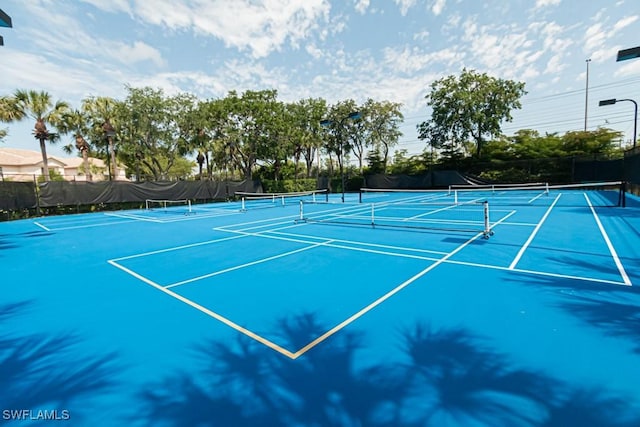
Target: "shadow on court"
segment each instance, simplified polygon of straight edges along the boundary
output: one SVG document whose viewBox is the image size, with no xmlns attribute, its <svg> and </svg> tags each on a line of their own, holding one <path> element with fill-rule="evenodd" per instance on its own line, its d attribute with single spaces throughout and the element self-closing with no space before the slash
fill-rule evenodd
<svg viewBox="0 0 640 427">
<path fill-rule="evenodd" d="M 148 420 L 146 425 L 197 426 L 300 426 L 419 426 L 468 425 L 564 427 L 570 425 L 617 427 L 637 425 L 640 419 L 630 413 L 622 399 L 607 395 L 606 390 L 582 390 L 539 373 L 514 367 L 507 357 L 493 350 L 481 339 L 462 329 L 446 329 L 434 330 L 427 325 L 418 324 L 402 334 L 402 348 L 407 363 L 381 363 L 366 367 L 358 367 L 358 352 L 365 340 L 364 334 L 344 333 L 337 335 L 295 360 L 290 360 L 246 338 L 241 338 L 231 347 L 229 343 L 213 342 L 195 349 L 202 363 L 198 373 L 177 372 L 149 385 L 139 394 L 142 411 L 136 414 L 135 420 Z M 314 315 L 306 315 L 281 321 L 284 333 L 293 346 L 303 344 L 326 328 Z"/>
<path fill-rule="evenodd" d="M 6 329 L 7 321 L 28 313 L 32 304 L 28 302 L 0 305 L 0 400 L 3 411 L 30 409 L 35 413 L 39 410 L 57 410 L 60 417 L 62 410 L 67 410 L 75 423 L 84 418 L 90 418 L 92 414 L 84 412 L 87 401 L 113 388 L 115 384 L 110 380 L 120 369 L 113 364 L 114 354 L 104 354 L 92 356 L 76 356 L 76 348 L 80 341 L 79 337 L 71 333 L 64 333 L 57 335 L 34 334 L 18 336 Z"/>
<path fill-rule="evenodd" d="M 582 283 L 576 280 L 546 277 L 542 276 L 535 277 L 524 275 L 518 282 L 528 286 L 540 287 L 545 286 L 558 290 L 555 305 L 578 318 L 586 325 L 601 329 L 606 335 L 628 338 L 635 346 L 634 351 L 640 355 L 640 291 L 635 287 L 589 283 Z"/>
</svg>

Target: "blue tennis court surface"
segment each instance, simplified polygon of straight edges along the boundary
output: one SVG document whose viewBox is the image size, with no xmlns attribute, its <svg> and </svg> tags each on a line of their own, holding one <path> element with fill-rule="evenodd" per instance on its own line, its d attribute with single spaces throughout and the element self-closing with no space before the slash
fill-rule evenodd
<svg viewBox="0 0 640 427">
<path fill-rule="evenodd" d="M 626 207 L 619 207 L 618 193 L 583 188 L 512 192 L 494 188 L 481 192 L 454 191 L 347 194 L 343 204 L 337 194 L 326 200 L 287 200 L 163 206 L 155 209 L 49 217 L 0 223 L 1 302 L 0 307 L 0 425 L 42 425 L 68 418 L 71 425 L 117 426 L 640 426 L 640 200 L 627 194 Z"/>
</svg>

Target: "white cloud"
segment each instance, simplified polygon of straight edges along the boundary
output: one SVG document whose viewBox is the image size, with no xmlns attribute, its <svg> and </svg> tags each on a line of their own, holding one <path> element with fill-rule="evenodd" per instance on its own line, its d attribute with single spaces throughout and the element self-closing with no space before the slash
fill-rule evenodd
<svg viewBox="0 0 640 427">
<path fill-rule="evenodd" d="M 130 0 L 81 0 L 82 2 L 93 5 L 95 7 L 103 11 L 112 13 L 115 12 L 123 12 L 131 15 Z"/>
<path fill-rule="evenodd" d="M 600 48 L 604 45 L 607 38 L 608 37 L 607 32 L 600 23 L 596 23 L 588 28 L 587 29 L 584 36 L 584 51 L 589 53 Z"/>
<path fill-rule="evenodd" d="M 435 0 L 431 8 L 432 13 L 437 16 L 439 16 L 442 12 L 446 4 L 446 0 Z"/>
<path fill-rule="evenodd" d="M 551 6 L 556 6 L 560 4 L 562 0 L 536 0 L 535 8 L 537 9 L 546 7 Z"/>
<path fill-rule="evenodd" d="M 405 16 L 410 8 L 416 5 L 416 0 L 394 0 L 395 4 L 400 7 L 400 11 L 401 15 Z"/>
<path fill-rule="evenodd" d="M 180 3 L 173 0 L 135 0 L 134 10 L 137 19 L 155 25 L 164 26 L 174 31 L 192 31 L 197 34 L 213 36 L 223 41 L 226 46 L 249 51 L 256 58 L 264 57 L 275 51 L 279 50 L 287 43 L 294 47 L 321 29 L 321 24 L 327 21 L 330 8 L 329 0 L 265 0 L 259 3 L 251 0 L 246 0 Z"/>
<path fill-rule="evenodd" d="M 370 0 L 356 0 L 355 8 L 358 13 L 362 14 L 366 13 L 367 10 L 370 5 Z"/>
<path fill-rule="evenodd" d="M 159 51 L 143 42 L 137 41 L 130 45 L 118 42 L 114 44 L 108 49 L 112 56 L 114 58 L 126 64 L 131 64 L 148 60 L 160 67 L 166 65 L 166 61 L 162 57 Z"/>
<path fill-rule="evenodd" d="M 632 24 L 638 20 L 638 15 L 635 15 L 631 16 L 627 16 L 621 19 L 614 24 L 612 31 L 614 33 L 616 33 Z"/>
</svg>

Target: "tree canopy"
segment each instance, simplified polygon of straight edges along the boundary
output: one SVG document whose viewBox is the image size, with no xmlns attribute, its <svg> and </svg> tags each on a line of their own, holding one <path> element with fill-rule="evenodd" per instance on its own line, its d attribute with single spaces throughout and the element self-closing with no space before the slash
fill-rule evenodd
<svg viewBox="0 0 640 427">
<path fill-rule="evenodd" d="M 450 76 L 434 81 L 431 85 L 431 92 L 425 96 L 428 106 L 432 108 L 431 119 L 418 125 L 418 137 L 437 149 L 445 149 L 455 152 L 461 150 L 464 143 L 471 140 L 475 143 L 475 155 L 479 158 L 487 138 L 498 137 L 501 133 L 501 123 L 512 121 L 511 110 L 521 108 L 520 98 L 525 94 L 524 83 L 501 79 L 471 70 L 464 69 L 459 76 Z"/>
</svg>

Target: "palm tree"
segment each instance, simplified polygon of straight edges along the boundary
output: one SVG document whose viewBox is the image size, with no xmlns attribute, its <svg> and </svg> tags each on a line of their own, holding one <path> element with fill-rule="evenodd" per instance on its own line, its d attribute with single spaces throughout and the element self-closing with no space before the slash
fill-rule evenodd
<svg viewBox="0 0 640 427">
<path fill-rule="evenodd" d="M 34 136 L 39 142 L 42 155 L 43 165 L 43 173 L 45 181 L 50 181 L 45 141 L 54 142 L 58 136 L 56 133 L 49 132 L 47 128 L 47 123 L 54 123 L 59 121 L 61 116 L 69 110 L 69 104 L 63 101 L 58 101 L 54 104 L 50 94 L 44 91 L 27 90 L 17 90 L 12 97 L 4 97 L 0 99 L 0 120 L 7 122 L 18 121 L 28 117 L 35 120 L 34 132 Z"/>
<path fill-rule="evenodd" d="M 113 180 L 117 180 L 117 167 L 114 144 L 115 129 L 112 124 L 115 114 L 115 110 L 117 105 L 117 101 L 108 97 L 93 97 L 84 100 L 82 104 L 82 111 L 86 113 L 90 118 L 94 133 L 101 133 L 107 140 L 108 146 L 108 150 L 110 157 L 110 173 Z"/>
<path fill-rule="evenodd" d="M 75 109 L 64 114 L 61 118 L 60 122 L 55 124 L 62 134 L 74 133 L 75 146 L 81 154 L 83 158 L 84 168 L 87 179 L 87 181 L 92 181 L 92 177 L 90 169 L 89 158 L 89 151 L 90 147 L 83 135 L 88 132 L 87 124 L 88 122 L 88 116 L 81 111 Z M 72 149 L 71 143 L 67 146 L 63 148 L 70 154 Z"/>
</svg>

